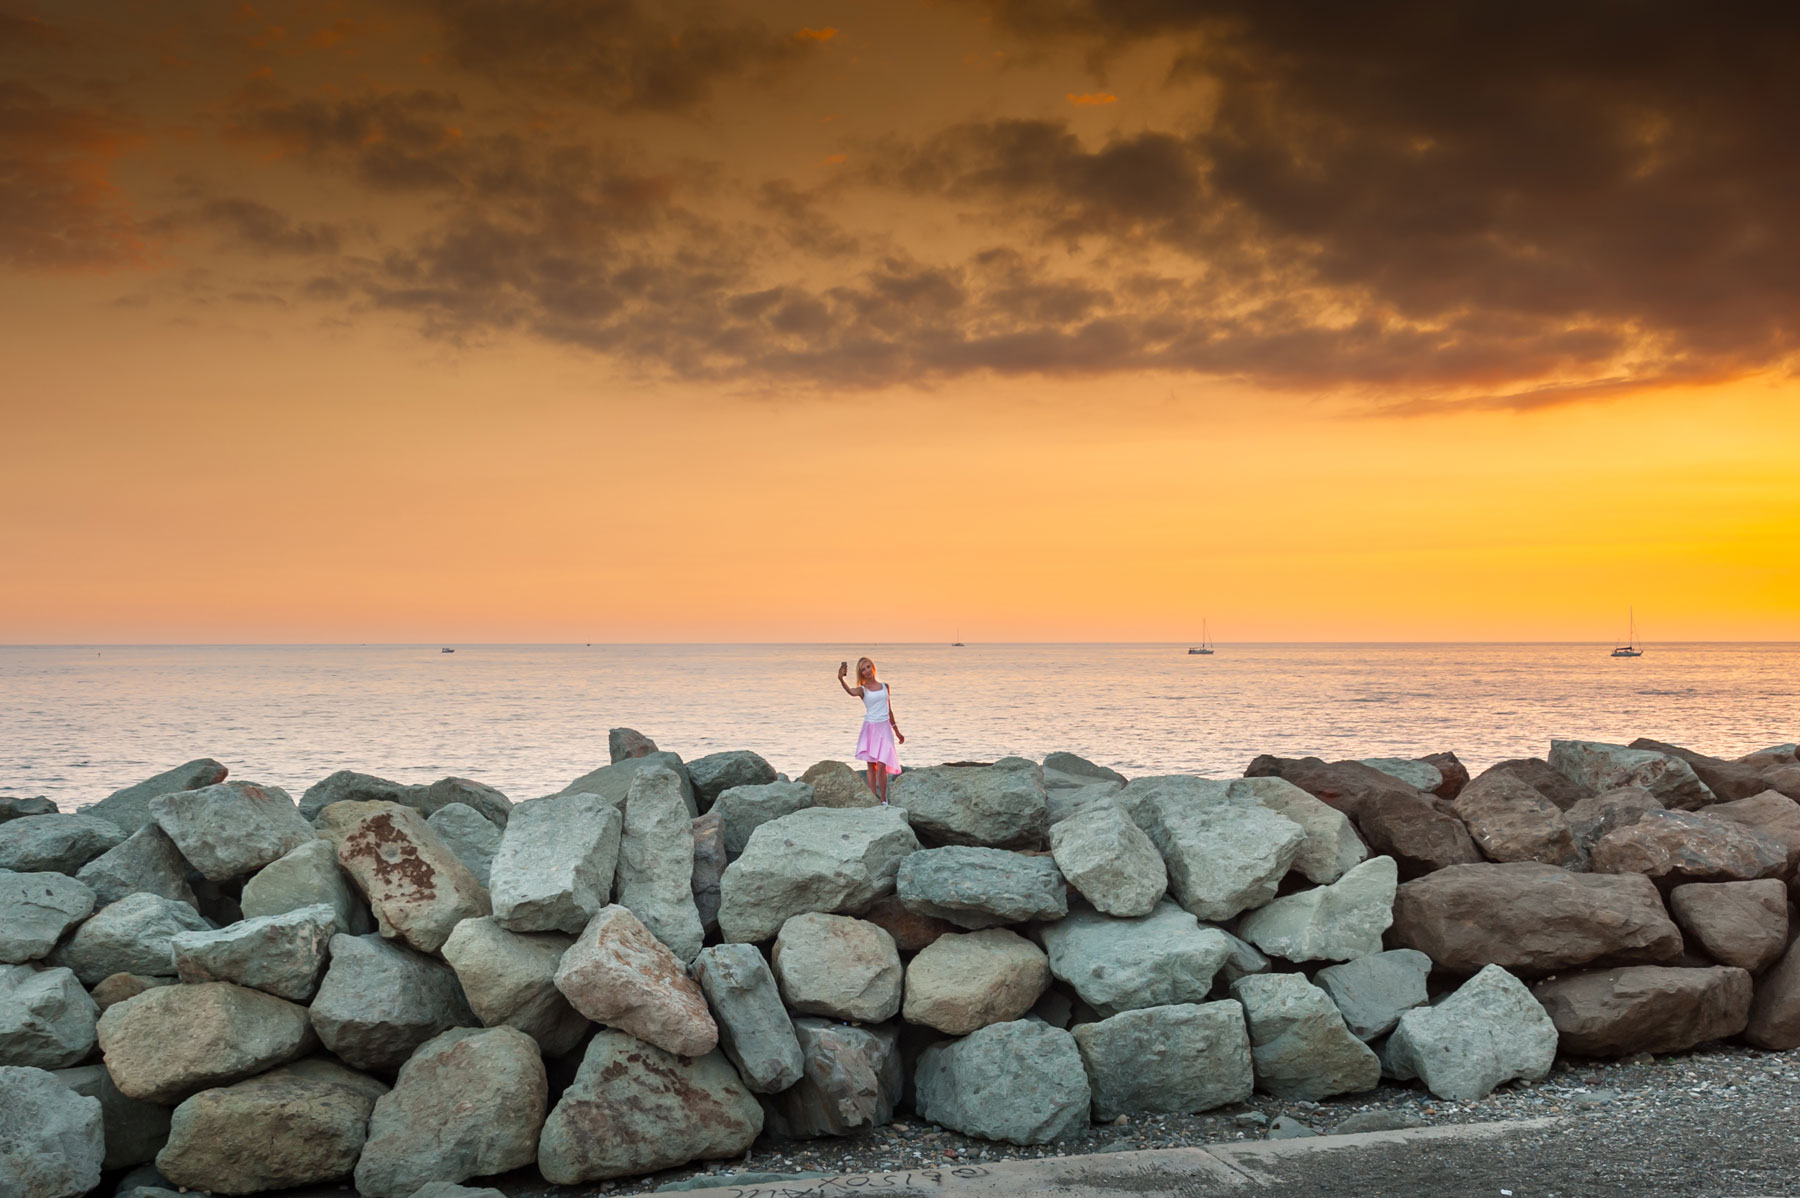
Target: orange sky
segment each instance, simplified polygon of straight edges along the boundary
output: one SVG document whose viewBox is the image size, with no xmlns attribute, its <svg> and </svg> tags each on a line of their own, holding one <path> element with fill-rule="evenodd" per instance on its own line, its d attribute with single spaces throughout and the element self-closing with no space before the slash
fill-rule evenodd
<svg viewBox="0 0 1800 1198">
<path fill-rule="evenodd" d="M 1217 640 L 1610 639 L 1632 603 L 1649 639 L 1794 639 L 1800 626 L 1800 388 L 1791 374 L 1798 230 L 1781 223 L 1795 148 L 1716 103 L 1689 29 L 1642 30 L 1644 73 L 1520 75 L 1506 42 L 1447 76 L 1503 78 L 1519 90 L 1445 116 L 1429 46 L 1273 27 L 1226 3 L 1127 18 L 1079 3 L 798 4 L 593 9 L 537 0 L 507 23 L 483 0 L 247 5 L 202 24 L 128 4 L 61 9 L 0 1 L 0 642 L 807 640 L 1186 640 L 1206 616 Z M 1586 45 L 1574 28 L 1535 36 L 1539 61 Z M 1355 69 L 1384 56 L 1389 93 L 1366 95 Z"/>
</svg>

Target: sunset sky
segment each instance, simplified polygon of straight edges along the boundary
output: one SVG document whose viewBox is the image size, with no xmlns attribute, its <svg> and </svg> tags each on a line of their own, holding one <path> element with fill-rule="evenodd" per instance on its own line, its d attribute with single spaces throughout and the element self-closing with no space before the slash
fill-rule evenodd
<svg viewBox="0 0 1800 1198">
<path fill-rule="evenodd" d="M 1410 3 L 1272 5 L 1224 0 L 898 0 L 729 3 L 533 0 L 199 3 L 0 0 L 0 643 L 176 641 L 1189 640 L 1206 618 L 1217 640 L 1611 640 L 1633 604 L 1648 639 L 1800 639 L 1800 9 L 1778 19 L 1738 5 Z"/>
</svg>

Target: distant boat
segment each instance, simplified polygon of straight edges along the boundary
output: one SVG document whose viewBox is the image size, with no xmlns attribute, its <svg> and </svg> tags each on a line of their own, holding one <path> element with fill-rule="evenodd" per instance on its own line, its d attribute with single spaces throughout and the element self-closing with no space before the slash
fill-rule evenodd
<svg viewBox="0 0 1800 1198">
<path fill-rule="evenodd" d="M 454 653 L 455 651 L 453 648 L 445 647 L 441 648 L 440 652 L 446 654 Z"/>
<path fill-rule="evenodd" d="M 1216 651 L 1210 640 L 1205 619 L 1203 619 L 1203 638 L 1200 647 L 1190 647 L 1187 651 L 1189 655 L 1213 655 Z"/>
<path fill-rule="evenodd" d="M 1612 649 L 1611 656 L 1615 658 L 1630 658 L 1641 657 L 1644 651 L 1642 646 L 1638 645 L 1635 638 L 1635 613 L 1633 608 L 1630 613 L 1630 621 L 1627 642 Z"/>
<path fill-rule="evenodd" d="M 953 642 L 951 647 L 965 647 L 964 643 L 960 640 L 960 630 L 956 633 L 958 639 Z"/>
</svg>

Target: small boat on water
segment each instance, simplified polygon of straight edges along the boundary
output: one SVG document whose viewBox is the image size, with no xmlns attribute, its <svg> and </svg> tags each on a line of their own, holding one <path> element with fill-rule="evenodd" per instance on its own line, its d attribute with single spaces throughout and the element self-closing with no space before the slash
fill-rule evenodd
<svg viewBox="0 0 1800 1198">
<path fill-rule="evenodd" d="M 951 647 L 965 647 L 964 643 L 960 640 L 960 629 L 957 633 L 957 639 L 953 642 Z"/>
<path fill-rule="evenodd" d="M 1613 658 L 1630 658 L 1641 657 L 1644 651 L 1642 646 L 1637 643 L 1635 637 L 1635 614 L 1634 608 L 1630 611 L 1628 636 L 1624 644 L 1615 646 L 1610 653 Z"/>
<path fill-rule="evenodd" d="M 1197 647 L 1191 647 L 1186 651 L 1190 655 L 1213 655 L 1216 651 L 1210 640 L 1205 619 L 1203 619 L 1203 636 L 1201 645 Z"/>
<path fill-rule="evenodd" d="M 455 652 L 454 648 L 445 647 L 441 648 L 440 652 L 444 654 L 450 654 Z"/>
</svg>

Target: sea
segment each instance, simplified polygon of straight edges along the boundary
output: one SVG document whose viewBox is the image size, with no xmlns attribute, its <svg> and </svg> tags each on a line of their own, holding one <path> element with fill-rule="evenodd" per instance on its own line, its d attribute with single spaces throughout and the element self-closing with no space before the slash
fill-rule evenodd
<svg viewBox="0 0 1800 1198">
<path fill-rule="evenodd" d="M 1654 643 L 1640 659 L 1614 659 L 1598 644 L 1222 644 L 1213 656 L 1188 655 L 1183 644 L 818 644 L 0 646 L 0 796 L 48 796 L 68 811 L 194 757 L 218 758 L 235 777 L 300 792 L 345 767 L 408 783 L 452 775 L 482 781 L 519 800 L 551 793 L 608 760 L 607 730 L 628 725 L 688 759 L 725 749 L 752 749 L 793 777 L 821 759 L 851 759 L 863 708 L 836 683 L 837 664 L 869 654 L 892 689 L 905 766 L 1073 751 L 1134 776 L 1168 773 L 1237 777 L 1257 754 L 1354 758 L 1454 751 L 1474 772 L 1504 758 L 1546 755 L 1552 737 L 1625 742 L 1642 735 L 1729 757 L 1800 737 L 1800 643 Z"/>
</svg>

